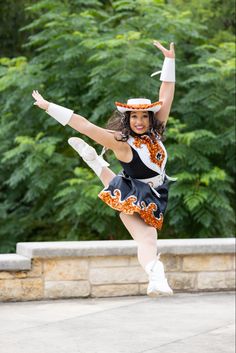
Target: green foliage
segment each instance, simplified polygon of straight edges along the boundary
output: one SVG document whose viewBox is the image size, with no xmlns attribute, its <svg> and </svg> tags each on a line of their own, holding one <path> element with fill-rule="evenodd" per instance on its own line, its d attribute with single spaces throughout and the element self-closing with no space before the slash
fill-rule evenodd
<svg viewBox="0 0 236 353">
<path fill-rule="evenodd" d="M 233 179 L 226 171 L 225 164 L 221 169 L 221 163 L 217 163 L 217 155 L 220 156 L 222 151 L 218 145 L 218 136 L 207 130 L 200 129 L 193 132 L 183 131 L 187 126 L 173 118 L 169 118 L 168 141 L 168 145 L 169 163 L 168 168 L 179 180 L 171 187 L 167 215 L 168 222 L 165 223 L 164 234 L 175 234 L 176 227 L 183 237 L 196 236 L 196 234 L 200 237 L 225 236 L 233 235 L 234 223 L 234 211 L 230 196 L 234 195 L 233 186 Z M 195 228 L 190 231 L 191 227 Z"/>
<path fill-rule="evenodd" d="M 228 1 L 220 0 L 169 0 L 168 2 L 174 5 L 177 9 L 188 13 L 188 15 L 193 21 L 204 24 L 206 27 L 205 34 L 211 39 L 222 34 L 223 31 L 225 35 L 232 33 L 236 34 L 235 33 L 236 24 L 235 9 L 235 0 L 226 0 Z"/>
<path fill-rule="evenodd" d="M 169 159 L 167 174 L 177 176 L 179 180 L 171 185 L 168 209 L 165 218 L 164 228 L 158 237 L 199 237 L 232 236 L 234 229 L 234 202 L 233 181 L 235 173 L 234 147 L 235 139 L 234 129 L 235 87 L 233 78 L 235 74 L 234 61 L 234 36 L 229 20 L 228 4 L 222 4 L 225 19 L 220 27 L 218 22 L 219 10 L 215 9 L 216 17 L 212 16 L 213 1 L 206 5 L 193 0 L 184 5 L 180 0 L 174 6 L 161 0 L 114 1 L 83 1 L 41 0 L 28 2 L 24 17 L 34 19 L 24 24 L 21 33 L 28 35 L 21 52 L 28 55 L 12 58 L 0 57 L 0 104 L 1 108 L 0 129 L 1 144 L 0 149 L 0 239 L 2 252 L 15 251 L 15 242 L 50 240 L 121 239 L 130 237 L 123 227 L 117 213 L 105 205 L 96 197 L 103 186 L 66 142 L 69 137 L 77 134 L 68 127 L 64 128 L 34 106 L 31 95 L 32 89 L 38 89 L 47 99 L 72 108 L 100 126 L 104 125 L 114 108 L 114 100 L 126 101 L 130 97 L 141 96 L 156 100 L 160 82 L 150 78 L 151 72 L 161 68 L 163 57 L 152 45 L 152 39 L 158 39 L 167 47 L 172 40 L 176 45 L 176 60 L 177 72 L 176 95 L 167 127 L 167 138 L 166 143 Z M 117 172 L 120 167 L 113 157 L 109 156 L 111 168 Z M 207 25 L 209 18 L 212 24 L 210 31 Z M 194 8 L 196 15 L 191 15 Z"/>
<path fill-rule="evenodd" d="M 28 23 L 33 20 L 34 17 L 32 13 L 24 11 L 26 6 L 35 0 L 0 0 L 1 17 L 0 34 L 0 40 L 1 44 L 0 53 L 0 57 L 4 56 L 8 56 L 12 58 L 19 55 L 30 54 L 28 51 L 23 50 L 22 45 L 27 39 L 27 33 L 19 30 L 22 27 Z"/>
</svg>

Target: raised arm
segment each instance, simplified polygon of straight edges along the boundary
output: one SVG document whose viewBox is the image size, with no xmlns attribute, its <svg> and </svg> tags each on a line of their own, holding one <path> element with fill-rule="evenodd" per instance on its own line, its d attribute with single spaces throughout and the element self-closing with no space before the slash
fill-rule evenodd
<svg viewBox="0 0 236 353">
<path fill-rule="evenodd" d="M 170 49 L 168 50 L 164 47 L 157 41 L 152 42 L 157 48 L 161 50 L 165 58 L 162 69 L 160 79 L 162 82 L 159 92 L 159 101 L 163 102 L 161 109 L 156 113 L 156 118 L 162 122 L 166 125 L 169 115 L 174 96 L 175 86 L 175 56 L 174 43 L 170 43 Z M 151 75 L 153 76 L 160 72 L 158 72 Z"/>
<path fill-rule="evenodd" d="M 41 94 L 37 91 L 33 91 L 32 95 L 35 100 L 34 104 L 45 111 L 63 125 L 68 125 L 77 131 L 89 137 L 98 143 L 116 152 L 122 151 L 123 149 L 127 149 L 126 144 L 115 139 L 113 134 L 107 130 L 99 127 L 91 123 L 87 119 L 80 115 L 76 114 L 71 110 L 50 102 L 44 99 Z"/>
</svg>

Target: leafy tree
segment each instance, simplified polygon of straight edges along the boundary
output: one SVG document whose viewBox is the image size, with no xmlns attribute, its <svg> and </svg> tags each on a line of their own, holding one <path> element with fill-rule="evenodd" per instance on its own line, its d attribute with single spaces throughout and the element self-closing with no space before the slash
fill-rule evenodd
<svg viewBox="0 0 236 353">
<path fill-rule="evenodd" d="M 32 3 L 36 0 L 19 0 L 17 1 L 13 0 L 3 1 L 5 0 L 0 0 L 1 15 L 0 38 L 1 45 L 0 52 L 0 56 L 7 56 L 12 58 L 16 56 L 23 55 L 30 55 L 30 52 L 24 49 L 22 45 L 24 44 L 27 39 L 27 33 L 19 30 L 28 23 L 33 20 L 32 13 L 25 11 L 25 7 Z"/>
<path fill-rule="evenodd" d="M 167 128 L 166 145 L 169 157 L 166 174 L 178 176 L 178 182 L 172 185 L 170 191 L 170 200 L 163 230 L 159 237 L 229 236 L 233 234 L 233 180 L 234 174 L 233 151 L 234 135 L 233 131 L 234 51 L 234 35 L 230 32 L 214 36 L 214 43 L 210 44 L 206 26 L 197 22 L 186 12 L 160 0 L 116 1 L 83 1 L 41 0 L 30 5 L 26 10 L 34 20 L 24 27 L 25 33 L 31 33 L 24 47 L 31 55 L 0 59 L 1 123 L 0 133 L 2 142 L 0 146 L 1 165 L 0 214 L 0 230 L 1 252 L 14 251 L 16 242 L 21 241 L 76 239 L 116 239 L 129 238 L 117 214 L 98 199 L 97 194 L 102 188 L 101 183 L 68 145 L 67 138 L 78 134 L 69 127 L 64 128 L 32 105 L 31 93 L 34 88 L 40 90 L 47 99 L 72 108 L 100 126 L 104 125 L 114 108 L 114 100 L 126 101 L 129 97 L 142 96 L 156 100 L 160 82 L 150 78 L 150 73 L 161 67 L 163 59 L 161 53 L 157 53 L 151 44 L 153 39 L 160 39 L 165 46 L 172 41 L 176 42 L 177 60 L 177 80 L 175 100 Z M 120 167 L 113 157 L 108 155 L 113 170 L 118 171 Z"/>
<path fill-rule="evenodd" d="M 167 0 L 168 4 L 173 4 L 177 9 L 183 12 L 188 12 L 189 17 L 205 26 L 205 32 L 209 38 L 212 38 L 220 32 L 225 31 L 229 33 L 235 34 L 236 23 L 235 12 L 235 0 L 222 1 L 224 0 L 200 0 L 202 1 L 194 0 Z"/>
</svg>

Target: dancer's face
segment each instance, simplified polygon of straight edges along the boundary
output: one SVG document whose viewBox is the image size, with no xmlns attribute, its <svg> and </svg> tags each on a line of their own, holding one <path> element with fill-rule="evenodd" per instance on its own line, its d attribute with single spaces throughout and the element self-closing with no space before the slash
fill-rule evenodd
<svg viewBox="0 0 236 353">
<path fill-rule="evenodd" d="M 138 134 L 142 134 L 147 132 L 149 128 L 149 115 L 147 111 L 131 111 L 130 114 L 130 127 L 132 131 Z"/>
</svg>

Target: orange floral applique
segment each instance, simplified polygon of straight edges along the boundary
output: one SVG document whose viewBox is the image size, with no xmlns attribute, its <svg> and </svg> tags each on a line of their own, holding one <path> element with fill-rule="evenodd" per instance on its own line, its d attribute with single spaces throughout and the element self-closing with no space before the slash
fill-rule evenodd
<svg viewBox="0 0 236 353">
<path fill-rule="evenodd" d="M 161 212 L 159 218 L 155 217 L 154 213 L 157 209 L 156 203 L 150 203 L 147 207 L 144 201 L 141 206 L 135 205 L 135 203 L 137 200 L 136 196 L 132 195 L 125 200 L 121 202 L 121 192 L 117 188 L 114 192 L 114 196 L 112 196 L 111 192 L 103 190 L 99 193 L 98 197 L 113 209 L 123 212 L 126 214 L 132 214 L 135 212 L 139 213 L 142 219 L 148 224 L 160 230 L 161 230 L 163 222 L 163 215 Z"/>
<path fill-rule="evenodd" d="M 141 137 L 141 138 L 137 136 L 134 137 L 134 141 L 133 144 L 138 148 L 140 148 L 142 144 L 145 144 L 147 147 L 150 154 L 150 158 L 151 162 L 155 163 L 160 169 L 165 158 L 165 152 L 161 146 L 158 142 L 159 141 L 152 141 L 148 135 L 145 135 Z"/>
</svg>

